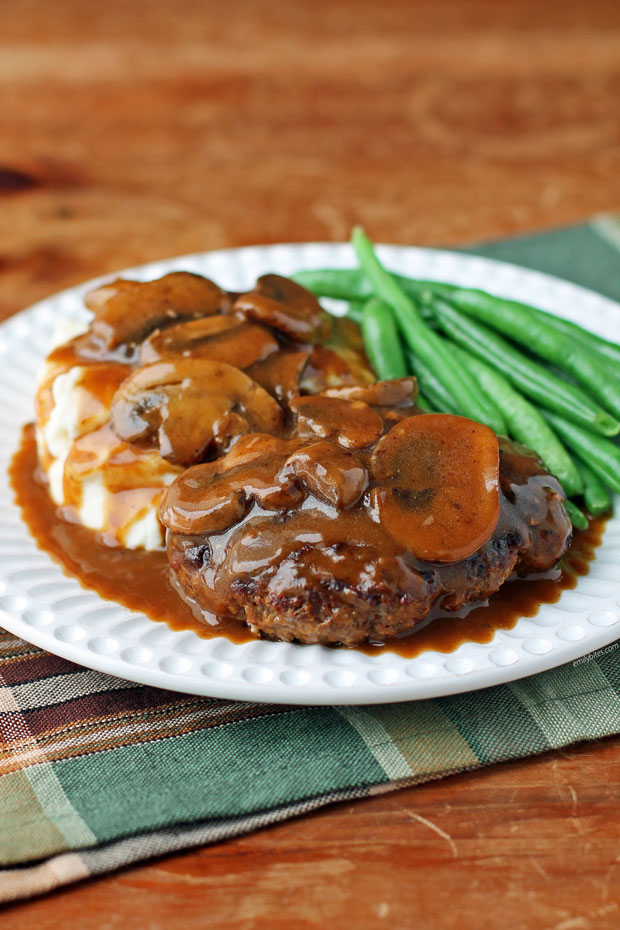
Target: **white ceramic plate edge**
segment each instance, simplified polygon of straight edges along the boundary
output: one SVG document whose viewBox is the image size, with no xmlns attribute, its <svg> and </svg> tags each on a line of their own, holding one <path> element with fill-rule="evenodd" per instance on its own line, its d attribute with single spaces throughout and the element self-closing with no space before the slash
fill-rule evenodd
<svg viewBox="0 0 620 930">
<path fill-rule="evenodd" d="M 558 605 L 543 605 L 536 618 L 520 620 L 514 630 L 498 632 L 490 645 L 466 644 L 450 655 L 432 651 L 409 661 L 389 652 L 373 658 L 358 652 L 259 641 L 236 646 L 223 639 L 203 640 L 190 633 L 176 633 L 80 587 L 34 545 L 7 490 L 0 493 L 0 624 L 32 643 L 82 665 L 132 681 L 180 691 L 232 699 L 305 704 L 374 703 L 441 696 L 504 683 L 569 662 L 609 645 L 620 636 L 620 520 L 612 518 L 591 572 L 574 591 L 565 592 Z M 410 275 L 480 287 L 583 321 L 602 335 L 611 336 L 620 324 L 620 308 L 612 301 L 559 279 L 493 260 L 436 250 L 381 245 L 379 252 L 390 267 Z M 0 433 L 2 439 L 0 467 L 5 468 L 15 447 L 20 426 L 30 417 L 35 372 L 45 352 L 54 315 L 81 315 L 81 298 L 93 281 L 45 299 L 0 327 L 0 357 L 4 357 L 0 380 Z M 256 275 L 270 269 L 283 273 L 324 265 L 343 267 L 355 265 L 349 245 L 311 243 L 298 245 L 253 246 L 158 261 L 119 273 L 147 279 L 179 267 L 209 274 L 228 287 L 249 286 Z"/>
</svg>

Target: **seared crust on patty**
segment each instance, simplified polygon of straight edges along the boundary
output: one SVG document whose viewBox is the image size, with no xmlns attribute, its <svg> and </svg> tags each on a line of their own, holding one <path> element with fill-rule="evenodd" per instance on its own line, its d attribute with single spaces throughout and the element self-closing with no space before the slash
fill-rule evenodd
<svg viewBox="0 0 620 930">
<path fill-rule="evenodd" d="M 318 529 L 324 515 L 317 514 L 316 527 L 305 510 L 303 524 L 313 541 L 299 541 L 300 514 L 252 514 L 224 537 L 191 537 L 173 533 L 168 534 L 168 557 L 184 592 L 208 611 L 224 610 L 257 633 L 272 639 L 310 643 L 353 645 L 365 641 L 381 641 L 405 632 L 427 617 L 433 607 L 455 612 L 469 603 L 484 601 L 515 573 L 542 572 L 552 567 L 564 553 L 570 541 L 570 523 L 563 504 L 564 496 L 558 481 L 546 473 L 536 455 L 504 439 L 500 445 L 501 510 L 499 523 L 489 541 L 465 561 L 442 565 L 417 560 L 404 551 L 395 552 L 380 527 L 365 525 L 356 536 L 354 519 L 343 517 L 342 530 L 321 541 Z"/>
</svg>

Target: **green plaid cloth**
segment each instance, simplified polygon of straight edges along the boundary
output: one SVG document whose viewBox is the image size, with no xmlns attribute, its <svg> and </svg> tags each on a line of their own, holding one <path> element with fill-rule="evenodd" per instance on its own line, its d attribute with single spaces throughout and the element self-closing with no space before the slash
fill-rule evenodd
<svg viewBox="0 0 620 930">
<path fill-rule="evenodd" d="M 369 796 L 486 765 L 620 732 L 620 649 L 616 643 L 590 659 L 507 685 L 441 699 L 367 707 L 287 707 L 197 698 L 139 686 L 76 666 L 0 631 L 0 901 L 10 901 L 163 854 L 221 840 L 339 801 Z M 601 216 L 587 225 L 469 249 L 473 252 L 549 271 L 620 299 L 620 222 Z"/>
</svg>

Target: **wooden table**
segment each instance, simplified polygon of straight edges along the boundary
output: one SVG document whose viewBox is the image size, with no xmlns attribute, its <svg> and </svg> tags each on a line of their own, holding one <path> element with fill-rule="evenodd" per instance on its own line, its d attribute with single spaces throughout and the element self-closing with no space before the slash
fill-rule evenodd
<svg viewBox="0 0 620 930">
<path fill-rule="evenodd" d="M 358 221 L 378 240 L 422 244 L 457 243 L 576 221 L 600 210 L 620 210 L 620 4 L 605 0 L 524 0 L 512 4 L 495 0 L 357 0 L 270 0 L 176 0 L 58 0 L 5 0 L 0 7 L 0 316 L 6 316 L 55 290 L 120 267 L 184 252 L 261 242 L 343 239 Z M 620 926 L 620 740 L 608 740 L 330 810 L 197 852 L 176 856 L 9 909 L 2 914 L 2 930 L 178 928 L 369 928 L 602 930 Z"/>
</svg>

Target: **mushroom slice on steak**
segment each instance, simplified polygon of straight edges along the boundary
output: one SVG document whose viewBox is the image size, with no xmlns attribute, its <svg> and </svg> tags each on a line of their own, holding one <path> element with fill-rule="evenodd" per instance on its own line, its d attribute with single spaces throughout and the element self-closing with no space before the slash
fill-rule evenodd
<svg viewBox="0 0 620 930">
<path fill-rule="evenodd" d="M 497 437 L 488 427 L 462 417 L 439 414 L 428 414 L 408 418 L 395 425 L 378 443 L 372 454 L 370 465 L 372 482 L 371 504 L 375 517 L 396 541 L 425 561 L 456 562 L 468 558 L 491 537 L 498 521 L 500 509 L 499 486 L 499 449 Z"/>
<path fill-rule="evenodd" d="M 299 443 L 295 440 L 287 440 L 262 434 L 251 434 L 240 439 L 227 455 L 217 461 L 193 466 L 181 474 L 168 489 L 160 508 L 160 520 L 171 532 L 194 535 L 221 533 L 241 520 L 248 512 L 255 501 L 265 510 L 286 510 L 301 504 L 307 493 L 297 485 L 293 471 L 286 472 L 281 468 L 290 453 Z"/>
<path fill-rule="evenodd" d="M 215 315 L 174 325 L 164 330 L 157 329 L 144 341 L 140 349 L 140 362 L 146 364 L 170 357 L 196 358 L 224 362 L 238 368 L 245 369 L 269 356 L 278 350 L 278 342 L 268 329 L 231 316 Z"/>
<path fill-rule="evenodd" d="M 340 448 L 334 443 L 327 440 L 323 440 L 300 448 L 289 457 L 280 474 L 281 477 L 295 476 L 302 485 L 315 497 L 341 510 L 346 510 L 352 507 L 359 499 L 367 485 L 367 473 L 363 464 L 355 454 Z"/>
<path fill-rule="evenodd" d="M 257 362 L 249 368 L 248 375 L 255 379 L 258 383 L 281 403 L 287 404 L 299 394 L 301 377 L 310 356 L 310 351 L 292 351 L 283 349 L 261 361 Z"/>
<path fill-rule="evenodd" d="M 90 330 L 92 341 L 104 351 L 111 351 L 122 345 L 135 346 L 156 328 L 172 324 L 177 321 L 212 315 L 229 309 L 231 302 L 230 295 L 207 278 L 187 272 L 174 272 L 153 281 L 141 282 L 121 279 L 98 288 L 86 295 L 85 302 L 95 315 Z"/>
<path fill-rule="evenodd" d="M 379 415 L 365 403 L 340 399 L 319 394 L 294 398 L 290 405 L 293 412 L 297 414 L 297 428 L 300 436 L 316 435 L 325 438 L 332 438 L 346 449 L 360 449 L 370 446 L 378 440 L 383 430 L 383 423 Z"/>
<path fill-rule="evenodd" d="M 372 380 L 372 375 L 366 376 L 365 367 L 357 352 L 352 351 L 347 354 L 343 348 L 336 350 L 319 344 L 313 346 L 308 362 L 300 382 L 300 393 L 307 394 L 319 394 L 328 388 L 356 384 L 360 381 L 364 382 Z"/>
<path fill-rule="evenodd" d="M 233 310 L 258 323 L 269 326 L 287 336 L 294 341 L 308 343 L 325 340 L 329 335 L 330 321 L 313 294 L 291 280 L 276 274 L 268 274 L 258 278 L 256 286 L 253 290 L 238 297 L 233 306 Z"/>
<path fill-rule="evenodd" d="M 236 436 L 253 431 L 276 433 L 282 426 L 283 412 L 275 400 L 254 381 L 238 369 L 225 363 L 194 359 L 178 359 L 154 363 L 135 370 L 120 386 L 114 397 L 111 410 L 112 424 L 117 436 L 127 441 L 144 441 L 155 437 L 163 457 L 176 464 L 189 465 L 201 460 L 211 446 L 223 454 Z"/>
<path fill-rule="evenodd" d="M 417 394 L 417 381 L 415 377 L 405 377 L 403 378 L 382 381 L 366 384 L 350 385 L 328 388 L 323 392 L 325 396 L 335 398 L 352 401 L 359 401 L 374 407 L 413 407 Z"/>
</svg>

